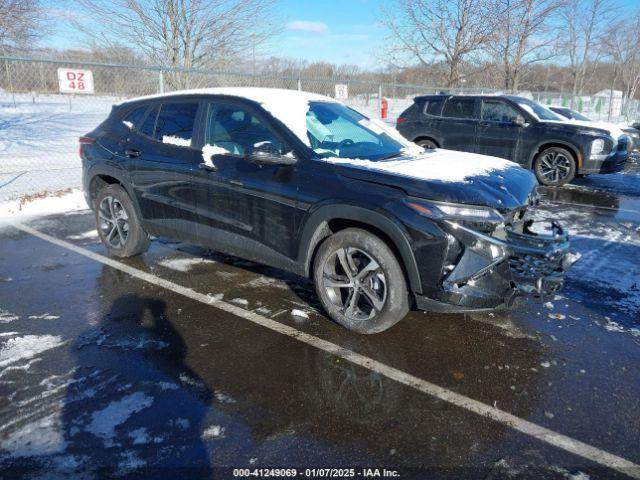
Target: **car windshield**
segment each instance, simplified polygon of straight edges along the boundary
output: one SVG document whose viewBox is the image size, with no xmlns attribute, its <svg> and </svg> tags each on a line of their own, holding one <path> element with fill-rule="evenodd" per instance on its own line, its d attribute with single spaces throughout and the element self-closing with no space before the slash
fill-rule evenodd
<svg viewBox="0 0 640 480">
<path fill-rule="evenodd" d="M 400 140 L 394 139 L 391 133 L 387 131 L 385 126 L 372 121 L 353 110 L 339 103 L 323 102 L 310 102 L 306 118 L 307 134 L 313 151 L 320 157 L 325 158 L 334 157 L 341 158 L 377 160 L 399 156 L 404 146 Z"/>
<path fill-rule="evenodd" d="M 519 97 L 514 99 L 519 106 L 535 117 L 539 120 L 545 120 L 562 121 L 563 119 L 555 113 L 537 102 L 523 98 Z"/>
<path fill-rule="evenodd" d="M 574 119 L 582 121 L 591 121 L 591 119 L 574 110 L 570 110 L 568 109 L 571 113 Z"/>
</svg>

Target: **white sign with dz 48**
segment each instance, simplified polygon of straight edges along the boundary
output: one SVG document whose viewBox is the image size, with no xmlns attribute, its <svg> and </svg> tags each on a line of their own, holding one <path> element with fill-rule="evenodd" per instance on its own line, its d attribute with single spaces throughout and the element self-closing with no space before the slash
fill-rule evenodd
<svg viewBox="0 0 640 480">
<path fill-rule="evenodd" d="M 59 68 L 58 71 L 59 91 L 62 93 L 69 93 L 94 94 L 94 87 L 92 71 L 88 70 L 77 69 Z"/>
</svg>

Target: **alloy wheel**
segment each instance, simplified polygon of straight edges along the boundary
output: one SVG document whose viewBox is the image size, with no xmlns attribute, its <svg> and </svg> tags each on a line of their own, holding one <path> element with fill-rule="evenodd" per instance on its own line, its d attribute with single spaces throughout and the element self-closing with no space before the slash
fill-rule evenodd
<svg viewBox="0 0 640 480">
<path fill-rule="evenodd" d="M 539 175 L 550 183 L 560 183 L 568 177 L 571 171 L 571 160 L 562 152 L 551 150 L 541 157 L 539 162 L 538 169 Z"/>
<path fill-rule="evenodd" d="M 122 248 L 126 243 L 129 232 L 129 219 L 125 209 L 118 199 L 111 196 L 106 196 L 101 200 L 98 213 L 99 222 L 99 226 L 104 238 L 112 248 Z"/>
<path fill-rule="evenodd" d="M 345 247 L 337 250 L 328 257 L 323 268 L 323 286 L 330 300 L 342 314 L 351 320 L 362 322 L 375 317 L 384 307 L 387 295 L 387 284 L 385 275 L 380 265 L 367 253 L 357 248 Z"/>
</svg>

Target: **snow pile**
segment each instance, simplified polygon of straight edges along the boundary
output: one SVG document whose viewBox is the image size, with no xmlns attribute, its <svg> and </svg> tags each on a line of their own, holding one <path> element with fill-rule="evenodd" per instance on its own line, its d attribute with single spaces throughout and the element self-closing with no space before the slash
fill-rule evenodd
<svg viewBox="0 0 640 480">
<path fill-rule="evenodd" d="M 29 218 L 47 215 L 65 213 L 72 211 L 86 210 L 88 208 L 82 191 L 76 189 L 71 190 L 71 191 L 57 195 L 40 197 L 31 201 L 24 202 L 19 200 L 9 201 L 0 203 L 0 223 L 22 221 Z"/>
<path fill-rule="evenodd" d="M 224 437 L 225 428 L 218 425 L 212 425 L 203 431 L 202 436 L 203 439 L 222 438 Z"/>
<path fill-rule="evenodd" d="M 374 161 L 362 159 L 328 158 L 321 160 L 336 164 L 351 167 L 382 172 L 422 180 L 434 180 L 449 183 L 467 183 L 473 178 L 492 175 L 497 172 L 504 172 L 509 169 L 520 168 L 517 164 L 503 159 L 470 153 L 453 151 L 442 149 L 427 150 L 417 156 L 410 156 Z"/>
</svg>

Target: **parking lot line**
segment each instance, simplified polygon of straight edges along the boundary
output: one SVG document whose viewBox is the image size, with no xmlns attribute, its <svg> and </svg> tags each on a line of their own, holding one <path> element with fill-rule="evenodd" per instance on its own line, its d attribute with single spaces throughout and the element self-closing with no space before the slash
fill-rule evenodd
<svg viewBox="0 0 640 480">
<path fill-rule="evenodd" d="M 209 305 L 336 356 L 445 402 L 476 414 L 493 420 L 542 442 L 640 480 L 640 466 L 628 460 L 518 417 L 494 407 L 439 386 L 350 350 L 259 314 L 211 297 L 108 257 L 102 255 L 49 235 L 24 224 L 13 224 L 17 229 L 53 244 L 125 273 L 131 276 L 204 304 Z"/>
</svg>

